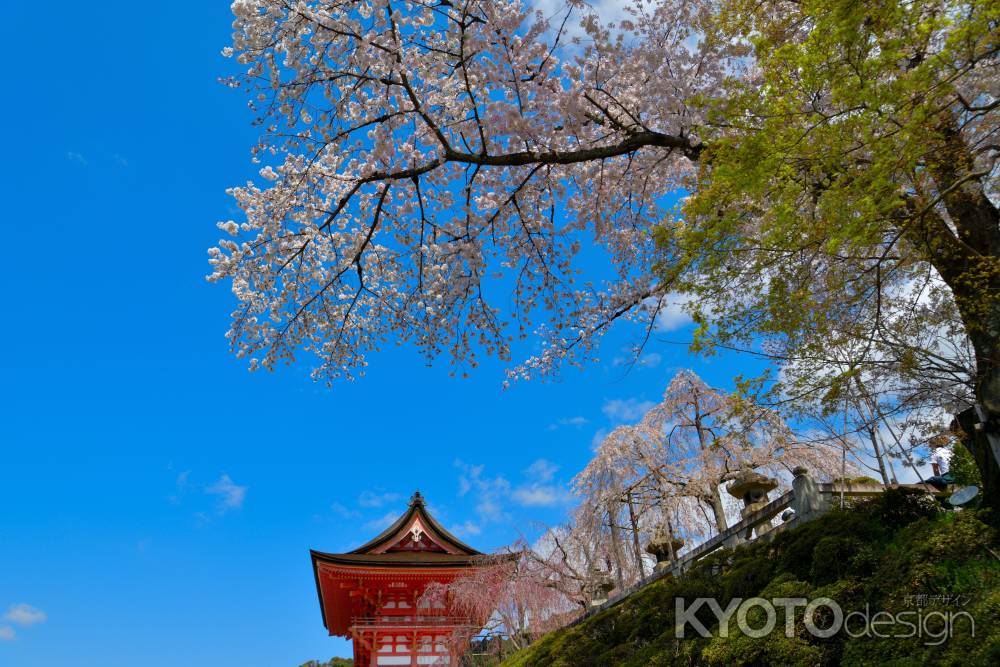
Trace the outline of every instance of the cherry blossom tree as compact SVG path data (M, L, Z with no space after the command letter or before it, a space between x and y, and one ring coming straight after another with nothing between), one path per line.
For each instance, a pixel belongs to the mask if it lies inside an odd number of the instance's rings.
M544 582L545 586L558 594L560 602L556 611L557 616L586 609L604 586L623 580L618 570L607 530L607 524L599 517L594 521L595 514L587 504L581 503L574 508L567 522L554 526L545 526L541 536L530 545L523 542L516 544L515 548L530 565L524 570Z
M666 196L679 188L702 147L693 129L704 119L694 98L715 93L724 77L734 72L739 48L698 39L705 5L689 0L631 3L617 28L601 25L582 2L570 2L562 13L550 18L517 0L406 1L235 0L234 46L226 49L246 70L229 84L246 89L264 135L254 150L263 180L230 190L244 215L218 226L232 236L211 250L212 280L229 281L239 302L229 334L234 351L254 368L290 361L303 352L317 359L316 378L352 378L365 369L368 354L390 340L411 342L430 359L446 352L457 368L474 367L482 351L508 359L513 341L535 333L545 338L545 351L510 372L516 378L551 371L561 358L580 360L593 355L595 341L616 318L637 317L651 327L669 286L648 271L654 261L651 228L665 217ZM584 243L598 247L611 265L610 277L588 278L577 261ZM567 39L566 24L582 21L585 39Z
M493 639L504 638L514 650L523 648L540 635L562 625L567 612L572 611L573 605L554 583L552 572L540 566L523 543L518 543L500 553L480 558L474 566L447 584L435 583L428 586L420 603L433 605L435 601L446 601L454 614L471 619L471 625L456 632L450 640L450 651L455 661L467 650L471 642L490 645L498 650L504 644Z
M652 534L656 521L692 542L726 530L737 507L725 494L725 485L743 471L754 470L782 480L795 466L804 466L821 476L831 477L839 473L842 465L840 451L826 442L800 441L775 411L761 406L737 394L728 394L710 387L691 371L680 371L670 382L661 401L652 407L637 424L618 426L602 441L591 463L573 480L585 506L600 507L616 506L615 521L632 532L632 565L623 569L633 574L642 572L642 555L638 547L643 538ZM640 510L650 506L655 510L646 516ZM620 513L628 517L626 522L617 518ZM637 515L636 498L642 499Z
M445 585L431 586L425 595L430 599L447 596L455 613L474 619L472 626L456 634L452 643L456 652L464 651L473 636L503 634L518 648L587 607L601 591L624 589L648 574L651 557L645 554L646 543L666 526L671 537L686 538L689 546L725 529L738 511L736 500L724 495L725 484L747 469L779 476L802 464L822 476L830 477L841 471L840 453L826 443L800 443L776 413L739 396L711 388L691 371L680 371L670 382L661 401L648 410L637 424L618 427L604 439L587 467L573 481L579 501L566 524L550 528L531 546L521 541L501 554L482 560L479 567Z
M312 356L317 379L351 378L364 371L370 354L389 341L412 344L431 360L442 353L463 373L485 353L510 361L517 340L537 335L542 351L509 371L511 378L529 378L595 357L598 338L618 319L642 321L647 339L672 289L696 294L686 302L700 323L695 348L753 347L768 338L776 358L823 357L831 344L853 352L842 385L859 366L881 365L901 386L929 387L916 368L931 366L957 374L932 400L959 416L992 504L1000 497L1000 469L991 448L1000 432L1000 238L997 201L998 55L995 4L984 0L925 0L868 6L849 1L634 0L614 25L600 21L583 2L568 0L565 10L547 16L516 0L236 0L233 45L225 50L243 69L229 84L246 89L263 134L255 150L262 179L231 190L243 214L218 226L230 236L211 249L212 280L229 282L238 302L228 334L234 351L255 369ZM958 350L972 350L972 368L953 369L925 342L939 322L920 316L901 329L887 324L885 307L913 284L929 278L941 282L940 300L957 315ZM666 214L683 190L692 193L676 221ZM601 260L580 261L585 245L595 247ZM606 271L589 275L585 267L602 263Z

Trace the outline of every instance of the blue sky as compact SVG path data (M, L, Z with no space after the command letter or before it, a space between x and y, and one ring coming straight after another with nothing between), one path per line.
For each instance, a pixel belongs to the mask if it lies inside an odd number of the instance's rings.
M308 659L350 654L345 641L324 636L307 549L340 550L357 546L402 510L413 489L420 488L444 524L484 551L533 533L537 522L558 522L566 510L566 483L588 460L594 435L640 414L643 402L655 400L677 367L693 367L710 383L726 386L741 366L731 358L693 359L682 346L653 342L643 365L627 373L614 361L630 332L620 330L606 343L604 364L566 372L558 382L519 384L504 393L502 367L488 362L466 381L449 378L446 362L429 369L412 350L391 348L374 358L366 379L330 390L309 380L306 366L253 374L228 354L223 336L233 301L226 287L206 283L206 250L220 235L214 223L237 215L224 189L254 176L248 150L255 137L241 94L216 83L234 64L218 54L229 38L228 2L135 3L110 0L102 3L50 2L43 13L22 2L8 7L0 27L9 65L1 114L5 133L3 238L7 252L0 271L5 286L0 351L0 666L186 666L293 667ZM679 321L669 337L682 340L687 332Z

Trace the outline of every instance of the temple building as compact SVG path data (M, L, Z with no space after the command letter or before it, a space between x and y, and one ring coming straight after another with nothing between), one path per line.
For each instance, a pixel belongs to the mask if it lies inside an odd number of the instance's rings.
M355 667L382 665L446 665L451 663L449 642L483 623L452 615L445 601L427 602L420 597L431 582L449 583L464 570L475 566L475 557L483 555L460 541L446 530L428 513L424 500L418 490L411 499L407 511L386 530L362 546L345 554L310 551L323 621L330 635L352 638Z

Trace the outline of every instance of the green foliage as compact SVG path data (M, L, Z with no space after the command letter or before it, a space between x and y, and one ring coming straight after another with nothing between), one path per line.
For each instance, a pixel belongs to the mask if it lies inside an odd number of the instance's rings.
M831 583L847 576L854 569L850 559L864 547L863 543L855 537L848 535L832 535L823 538L817 543L813 551L810 573L811 579L817 583L822 584Z
M847 478L840 477L830 480L834 483L838 483L845 482L852 485L880 485L883 483L870 476L857 476L859 477Z
M326 662L320 662L313 660L304 663L299 667L353 667L354 664L352 659L338 657L334 657Z
M998 536L977 511L943 513L923 500L923 495L901 490L855 504L778 535L769 543L755 543L709 555L680 577L666 577L640 590L623 603L574 626L551 633L503 663L505 667L552 666L579 667L617 665L634 667L680 665L892 665L961 664L965 667L998 664L1000 653L1000 563L991 552ZM975 620L976 635L973 639L963 621L951 639L935 646L920 638L904 639L852 638L841 632L828 639L818 639L806 631L801 607L795 610L793 637L786 637L784 609L778 607L776 630L764 638L747 637L731 622L728 637L718 636L715 616L705 607L697 615L714 636L675 639L675 598L716 597L724 608L732 597L831 597L848 613L854 610L918 611L913 600L922 595L950 595L951 601L927 607L923 611L968 612ZM763 624L762 611L754 608L747 617L752 628Z
M892 529L896 529L920 519L928 519L939 513L940 509L934 498L926 494L899 488L892 488L885 491L870 502L868 512L873 520Z
M982 488L982 483L981 476L974 457L968 449L960 444L953 446L953 456L950 462L949 471L953 478L955 485L962 486L974 485Z
M657 274L674 288L694 294L695 349L710 351L720 346L761 349L786 363L779 383L781 396L795 396L793 408L839 411L857 384L891 386L891 395L915 411L917 404L939 409L968 404L973 393L985 406L1000 403L1000 371L991 367L1000 347L1000 258L996 208L985 193L996 189L996 175L977 147L992 145L1000 109L993 101L1000 5L996 0L932 0L869 2L822 0L744 2L724 0L707 38L751 44L756 77L733 78L723 96L698 101L711 111L701 135L705 142L698 173L676 218L661 225L655 234L663 255ZM975 347L979 356L957 375L942 370L933 348L942 339ZM968 99L988 99L984 110L969 111Z

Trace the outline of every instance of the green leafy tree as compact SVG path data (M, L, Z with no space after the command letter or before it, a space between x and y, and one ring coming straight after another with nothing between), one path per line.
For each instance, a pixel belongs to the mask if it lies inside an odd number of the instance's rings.
M332 657L329 661L323 662L312 660L302 664L300 667L353 667L354 663L352 659L336 657Z
M956 485L963 486L971 485L980 486L982 482L976 463L971 454L966 448L960 447L955 447L953 456L950 462L950 472Z
M1000 421L1000 217L997 207L998 95L999 3L987 1L922 0L859 3L852 0L808 0L801 2L727 3L718 15L711 39L748 42L754 55L750 75L731 79L727 98L703 101L711 108L697 178L679 219L658 229L662 278L696 294L697 347L752 346L764 338L763 352L785 363L779 387L785 400L822 403L829 411L843 409L846 392L878 384L895 411L916 414L927 436L951 420L927 414L935 408L962 415L966 439L993 504L997 504L1000 473L984 436ZM971 405L980 404L989 426L978 433L972 428Z

